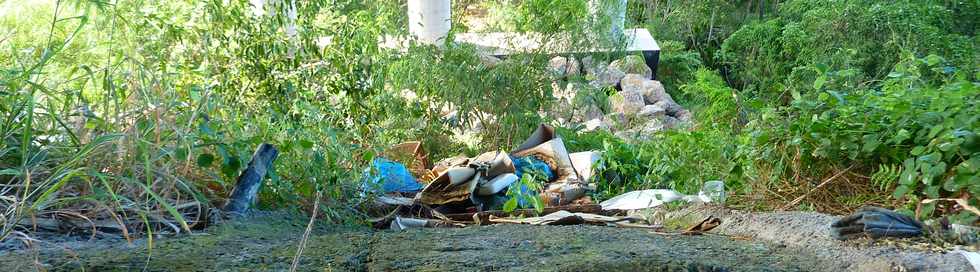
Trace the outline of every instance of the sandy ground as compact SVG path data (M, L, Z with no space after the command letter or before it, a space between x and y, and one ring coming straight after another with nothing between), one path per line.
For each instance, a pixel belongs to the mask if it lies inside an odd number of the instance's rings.
M909 250L863 241L839 242L828 237L827 226L835 217L816 213L791 212L783 213L747 213L712 207L698 207L671 212L665 218L679 224L710 214L722 218L723 224L708 234L700 236L662 235L645 230L595 226L535 226L501 225L452 229L418 229L399 232L344 226L316 226L300 261L301 271L693 271L971 271L960 255ZM142 239L128 245L125 241L64 242L40 244L32 249L0 250L0 271L65 270L120 271L138 270L155 271L220 271L288 270L308 219L300 215L281 213L270 214L215 226L204 232L178 237L154 240L152 250L147 250L148 240Z

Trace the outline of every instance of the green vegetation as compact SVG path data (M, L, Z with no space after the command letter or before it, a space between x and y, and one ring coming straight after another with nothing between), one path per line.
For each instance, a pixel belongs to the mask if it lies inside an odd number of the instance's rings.
M407 140L421 140L432 159L514 147L540 123L554 121L537 113L556 107L545 55L516 55L489 66L470 45L414 46L401 53L377 47L383 34L405 33L404 1L20 1L0 2L0 239L22 231L30 218L112 222L129 234L160 230L183 231L204 225L209 209L221 205L255 146L266 141L282 151L259 199L264 208L310 207L317 190L324 193L323 216L332 222L361 223L357 188L368 162L383 148ZM853 1L807 0L769 1L660 0L629 1L627 27L649 27L663 49L659 75L671 96L695 114L694 126L657 134L646 142L628 143L606 132L581 133L574 128L559 128L571 150L603 150L596 200L631 190L658 187L694 192L707 180L724 180L738 208L777 209L802 195L809 194L796 208L840 213L870 203L913 211L923 218L949 215L953 221L976 225L978 216L949 201L923 203L926 199L959 198L980 208L980 64L976 27L980 6L976 1ZM589 43L575 34L585 30L586 1L459 1L454 8L455 31L466 31L467 6L491 9L486 29L543 32L548 38L575 37L574 43ZM596 90L588 100L605 101L606 90ZM469 140L452 136L459 131L476 131ZM822 181L837 175L827 186L813 191Z

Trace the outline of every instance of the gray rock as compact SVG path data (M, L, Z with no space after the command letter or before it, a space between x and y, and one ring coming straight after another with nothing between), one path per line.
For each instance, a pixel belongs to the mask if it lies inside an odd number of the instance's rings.
M674 103L672 97L666 92L664 87L661 82L653 80L648 80L643 82L639 88L644 89L645 99L649 104L653 104L659 101L663 101L665 100Z
M617 86L622 78L626 76L626 73L618 69L611 67L604 68L598 68L597 74L593 84L594 85L601 87Z
M549 60L548 68L552 75L558 78L565 78L571 76L580 75L581 68L577 60L573 57L557 56Z
M615 94L609 97L611 107L614 112L622 113L631 116L637 114L645 105L643 96L637 92L630 92L624 91Z
M573 101L578 90L574 83L567 83L563 89L559 83L560 82L554 81L552 83L552 96L557 99L558 99L560 103L564 103Z
M642 140L644 139L639 139L641 134L639 129L629 129L625 130L617 131L614 134L616 137L627 140Z
M603 113L601 109L598 105L592 104L588 104L583 112L584 114L585 120L597 119L603 117Z
M681 121L674 117L668 115L663 117L662 121L666 129L673 129L682 126L684 122Z
M583 122L588 120L597 119L602 119L603 113L599 105L593 104L586 104L582 105L576 105L575 113L572 120L576 122Z
M693 115L689 110L685 109L680 109L680 110L676 112L675 116L679 121L684 122L691 122L693 118Z
M641 75L637 74L626 74L620 81L619 85L623 91L638 91L643 93L644 85L647 81L652 81L645 78Z
M588 132L595 131L599 129L609 129L608 124L604 122L603 121L602 117L600 115L600 118L592 119L582 124L586 127L582 131Z
M650 135L669 129L666 118L654 118L648 120L638 128L643 133L641 134Z
M657 103L653 105L646 105L638 112L637 117L647 120L652 119L659 118L663 118L666 114L666 110L661 103L659 106Z
M652 77L652 71L646 64L643 58L639 56L635 55L630 55L620 59L612 62L609 66L623 72L633 74L639 74L643 76L648 79Z
M683 107L678 104L671 99L664 99L654 103L654 105L658 105L666 110L667 115L676 116L677 116L678 112L685 110Z
M487 67L492 68L496 66L502 61L501 59L494 56L489 55L485 54L479 54L479 58L481 63Z
M582 69L587 77L597 77L598 72L606 67L607 63L596 60L591 56L587 56L581 59L581 65Z
M606 114L602 120L602 126L609 129L625 126L627 124L627 120L626 115L620 112L615 112Z

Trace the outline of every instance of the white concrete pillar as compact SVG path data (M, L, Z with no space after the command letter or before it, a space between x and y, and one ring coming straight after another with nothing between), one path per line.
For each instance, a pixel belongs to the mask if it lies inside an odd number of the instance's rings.
M451 25L451 0L408 0L408 8L409 32L420 41L424 43L435 44L441 44L448 35Z

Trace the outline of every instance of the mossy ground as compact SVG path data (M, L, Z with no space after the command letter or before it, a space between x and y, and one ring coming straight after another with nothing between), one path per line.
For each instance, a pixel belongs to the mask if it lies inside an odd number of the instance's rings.
M318 226L313 230L300 262L300 270L315 271L467 271L480 270L621 271L649 270L664 271L811 271L815 267L813 258L759 242L738 240L716 235L694 236L672 236L656 234L645 230L595 226L538 226L497 225L454 229L419 229L400 232L371 230L366 228L345 226ZM123 241L110 241L84 245L71 249L41 246L37 249L0 253L0 271L52 270L122 271L127 270L166 271L221 271L288 270L308 220L300 215L275 214L222 224L201 233L179 237L154 240L152 250L146 250L146 239L127 244Z

